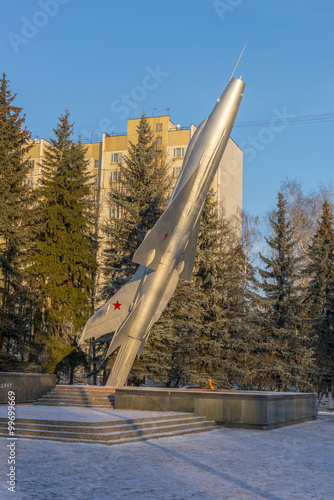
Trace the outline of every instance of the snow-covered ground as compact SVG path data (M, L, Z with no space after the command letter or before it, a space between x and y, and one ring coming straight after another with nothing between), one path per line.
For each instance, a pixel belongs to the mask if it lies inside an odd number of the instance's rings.
M0 499L31 500L119 500L193 500L285 499L289 500L326 499L334 498L334 413L323 412L317 420L270 431L259 431L223 428L209 432L149 441L140 443L113 446L64 443L22 439L16 440L16 493L8 491L6 481L9 473L7 439L0 439L0 474L1 480ZM55 419L72 409L50 408L39 408L43 414ZM28 418L23 413L36 412L36 407L22 406L18 416ZM102 410L85 410L85 419L89 422L88 412ZM75 413L82 410L73 409Z

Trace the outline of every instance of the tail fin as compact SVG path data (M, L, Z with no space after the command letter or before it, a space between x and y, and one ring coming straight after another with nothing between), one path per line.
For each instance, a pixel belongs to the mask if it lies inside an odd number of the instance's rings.
M113 332L120 326L129 313L130 307L133 302L143 276L145 272L145 268L141 265L131 280L125 285L99 309L87 322L79 342L80 343L93 337L98 338L102 336Z
M119 329L115 334L110 344L107 354L108 356L127 339L127 337L131 336L131 330L137 318L137 314L140 310L140 305L142 300L145 300L145 290L144 288L143 294L123 323L121 325ZM170 278L168 284L154 315L147 327L145 335L141 342L138 355L140 356L145 344L152 326L160 317L162 313L174 292L179 279L178 271L174 269ZM153 272L152 274L148 275L144 287L145 288L149 288L151 280L155 277Z

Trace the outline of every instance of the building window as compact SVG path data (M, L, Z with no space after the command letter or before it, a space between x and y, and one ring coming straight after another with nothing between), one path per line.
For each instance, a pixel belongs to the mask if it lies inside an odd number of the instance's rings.
M119 179L119 172L117 171L111 171L110 178L110 182L117 182Z
M155 143L157 145L162 145L162 138L163 137L159 136L157 138L156 136Z
M100 183L100 179L97 177L95 178L94 179L94 185L98 187L99 187Z
M156 132L162 132L163 130L163 123L157 123L155 129Z
M109 219L116 218L118 218L118 212L117 208L110 208L109 211Z
M35 161L34 160L30 160L29 162L31 170L32 169L34 169Z
M184 157L184 148L174 148L173 153L173 158L179 158Z
M173 178L178 178L179 175L181 170L181 167L175 167L177 168L173 168Z
M111 163L117 163L121 161L121 154L119 153L112 153L111 156Z
M100 164L100 160L97 159L97 161L95 158L94 163L94 169L99 169Z
M94 195L93 194L92 199L93 204L97 206L99 204L99 200L98 195Z
M26 181L27 186L32 187L33 187L33 178L27 178Z

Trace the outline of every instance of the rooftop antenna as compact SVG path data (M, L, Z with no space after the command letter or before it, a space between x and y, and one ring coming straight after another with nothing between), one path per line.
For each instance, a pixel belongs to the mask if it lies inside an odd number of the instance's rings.
M246 43L243 48L236 64L233 71L231 76L229 80L230 82L231 80L232 79L237 67L242 56L246 46Z

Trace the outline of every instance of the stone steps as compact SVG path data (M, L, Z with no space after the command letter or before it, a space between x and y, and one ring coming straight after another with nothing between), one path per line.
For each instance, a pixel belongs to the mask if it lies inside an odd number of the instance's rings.
M75 422L21 419L16 419L15 434L15 438L38 439L64 442L81 443L102 444L107 445L128 443L164 437L209 431L217 428L215 422L205 420L203 417L198 417L193 414L185 413L187 414L176 414L159 417L136 419L117 420L108 422ZM0 437L8 437L7 419L0 419Z
M62 386L57 386L56 388L49 392L33 404L39 405L56 406L70 406L92 408L114 408L114 389L99 387L92 387L82 386L84 387L68 386L65 388Z
M93 408L100 409L112 409L115 407L111 404L99 404L93 403L95 404L87 403L74 403L54 402L41 402L37 403L33 403L40 406L47 406L68 407L73 407L86 408L95 409Z

